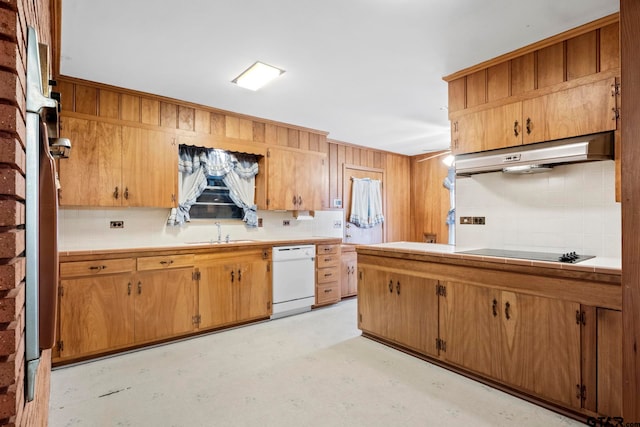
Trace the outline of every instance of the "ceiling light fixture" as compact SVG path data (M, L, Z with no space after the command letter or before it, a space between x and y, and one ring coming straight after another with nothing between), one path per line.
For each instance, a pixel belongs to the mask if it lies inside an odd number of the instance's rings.
M276 67L257 61L232 81L239 86L255 91L262 87L272 80L284 73L285 71Z

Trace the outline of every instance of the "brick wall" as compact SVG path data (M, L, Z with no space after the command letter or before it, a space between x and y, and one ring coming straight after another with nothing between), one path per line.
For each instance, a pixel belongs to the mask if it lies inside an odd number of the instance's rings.
M24 303L25 299L24 280L25 276L24 241L25 150L25 94L27 25L37 28L39 42L51 45L50 0L0 0L0 425L32 426L47 425L49 397L50 362L50 350L43 353L37 376L36 400L25 404L24 393Z

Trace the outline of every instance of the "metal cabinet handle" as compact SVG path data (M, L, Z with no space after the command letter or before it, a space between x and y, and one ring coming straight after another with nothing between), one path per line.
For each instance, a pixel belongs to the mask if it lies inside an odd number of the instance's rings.
M389 292L392 293L393 293L393 282L391 279L388 286L389 288Z
M92 270L96 271L100 271L107 268L106 266L102 265L100 266L90 266L89 269Z
M238 281L241 281L242 279L242 271L240 268L238 271Z
M140 295L142 291L142 283L139 281L138 280L137 287L138 291L138 295Z
M519 124L517 120L514 123L514 129L513 127L514 132L514 136L517 137L519 136L518 126Z
M119 199L119 191L118 186L116 186L114 191L113 195L116 200Z
M330 287L329 289L325 289L324 292L327 293L332 292L332 290Z
M328 277L332 276L332 273L326 273L325 272L324 277Z
M396 285L397 295L400 295L400 282L398 281Z
M292 201L292 202L295 206L297 203L297 201L296 196L293 196Z
M298 205L302 205L302 197L300 196L298 196Z
M494 317L496 317L498 315L497 310L497 301L494 297L492 304L492 312Z
M160 260L160 264L164 265L164 266L173 264L174 261L173 260L163 261L165 260L161 261Z
M128 282L127 289L127 295L131 295L132 286L131 282Z
M510 304L511 303L507 302L505 304L505 316L508 321L511 317L510 308Z
M532 130L532 122L530 118L527 118L526 123L526 128L527 134L531 134Z
M127 188L126 186L124 193L124 198L128 200L129 196L128 186Z
M235 273L232 269L231 274L231 283L233 283L235 278Z

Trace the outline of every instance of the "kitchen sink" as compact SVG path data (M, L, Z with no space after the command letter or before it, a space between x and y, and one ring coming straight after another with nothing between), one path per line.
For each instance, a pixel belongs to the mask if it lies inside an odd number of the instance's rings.
M223 240L219 242L216 240L197 241L195 242L184 242L184 244L189 245L205 245L209 244L214 245L223 244L231 244L246 243L255 242L255 240L243 239L230 239L229 241Z

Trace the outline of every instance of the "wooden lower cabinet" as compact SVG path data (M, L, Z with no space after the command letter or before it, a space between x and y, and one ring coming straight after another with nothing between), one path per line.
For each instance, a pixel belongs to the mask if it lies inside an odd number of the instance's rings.
M357 295L357 279L356 275L357 271L357 255L355 251L347 252L343 251L341 255L340 280L341 282L341 297L347 297Z
M620 395L622 389L620 351L621 342L620 311L597 309L597 372L597 386L585 367L589 363L587 355L596 351L596 340L587 339L587 328L593 328L595 336L595 307L582 306L576 302L451 280L436 280L419 268L402 268L413 273L399 273L392 263L377 262L366 258L358 267L358 326L365 333L434 358L445 364L472 372L483 378L503 384L528 396L534 396L562 407L587 414L594 414L596 388L598 399L597 413L620 417Z
M61 358L72 358L123 347L134 344L134 299L131 294L133 283L131 274L117 274L101 276L62 280L59 301L59 330L58 345Z
M270 265L270 261L262 251L255 251L241 256L236 256L222 260L214 258L197 260L197 267L200 274L199 286L198 311L200 318L199 329L213 328L270 316L272 295Z
M195 327L193 318L196 311L196 283L193 279L193 268L179 268L160 272L154 271L138 273L136 278L135 291L135 342L151 341L184 334L193 331Z
M597 351L597 403L598 413L612 417L623 417L622 408L623 374L622 369L622 311L597 308L597 338L598 342Z
M389 272L371 268L359 269L358 320L360 329L420 352L431 355L437 355L436 342L438 335L438 297L435 292L437 281L407 274Z
M137 344L166 338L187 333L194 330L193 318L195 314L195 285L192 268L182 268L164 271L152 271L141 273L102 275L61 280L60 303L60 329L59 340L60 358L64 359L80 357L118 349Z

